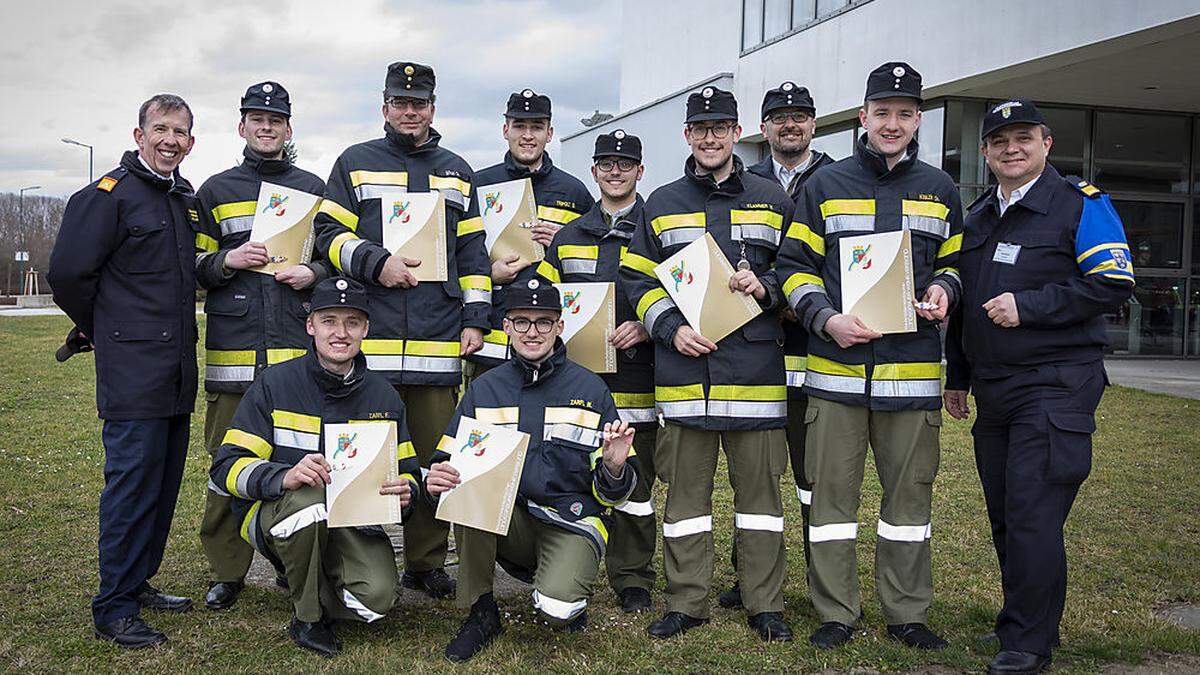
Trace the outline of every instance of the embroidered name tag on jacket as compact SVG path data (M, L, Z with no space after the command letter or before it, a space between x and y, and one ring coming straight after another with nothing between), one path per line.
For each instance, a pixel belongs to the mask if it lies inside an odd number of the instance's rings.
M993 261L1005 264L1014 265L1021 250L1021 245L1003 242L998 243L993 257Z

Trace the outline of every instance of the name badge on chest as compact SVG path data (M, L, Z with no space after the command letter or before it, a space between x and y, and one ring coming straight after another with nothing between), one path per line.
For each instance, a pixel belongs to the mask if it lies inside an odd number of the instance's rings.
M1021 249L1021 245L1004 242L998 242L992 261L1010 265L1014 265L1017 259Z

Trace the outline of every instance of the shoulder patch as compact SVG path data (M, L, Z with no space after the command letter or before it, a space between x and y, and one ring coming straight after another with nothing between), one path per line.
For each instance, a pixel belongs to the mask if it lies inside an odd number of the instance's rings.
M97 183L97 189L102 191L109 192L117 185L119 179L109 176L105 176Z
M1077 190L1089 198L1097 198L1104 193L1104 191L1077 176L1067 176L1063 178L1072 185Z

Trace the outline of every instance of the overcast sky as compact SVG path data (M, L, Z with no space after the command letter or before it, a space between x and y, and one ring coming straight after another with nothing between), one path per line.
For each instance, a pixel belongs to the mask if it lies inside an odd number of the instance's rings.
M325 178L342 148L382 134L381 96L387 63L405 59L430 64L436 69L438 102L435 124L445 144L478 169L499 161L506 147L499 130L508 94L528 86L552 97L556 135L581 129L580 120L597 108L614 113L618 97L620 4L615 0L396 1L362 0L247 3L213 0L196 3L110 0L69 1L5 4L0 35L0 193L41 184L39 195L68 195L87 183L87 149L61 143L63 136L94 145L96 178L116 165L122 151L133 148L132 134L139 104L155 92L182 94L194 111L196 144L180 171L197 187L209 176L235 164L245 143L236 134L239 98L249 84L269 79L282 83L290 92L299 165Z

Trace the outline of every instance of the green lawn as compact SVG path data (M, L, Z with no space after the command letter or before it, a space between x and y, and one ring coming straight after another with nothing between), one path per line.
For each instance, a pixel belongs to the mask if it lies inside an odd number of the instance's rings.
M374 625L339 627L346 650L330 662L292 647L284 631L291 610L285 595L251 586L231 611L146 616L171 637L166 646L130 654L91 638L89 598L96 588L96 505L102 482L103 455L94 404L92 358L86 354L60 366L51 355L69 326L62 317L0 317L0 461L5 467L0 483L0 670L171 671L451 670L440 654L462 617L451 603L409 603ZM849 647L832 653L818 652L803 639L818 625L804 588L799 510L789 473L784 486L788 513L789 577L785 587L788 616L800 640L764 647L745 625L744 615L715 608L713 623L670 642L651 641L643 632L650 617L622 615L608 586L600 588L590 610L591 624L582 635L560 635L536 626L526 595L501 601L508 632L471 665L490 671L569 671L912 670L930 666L979 672L993 654L974 640L989 629L999 602L999 579L965 424L946 418L941 471L935 489L933 558L936 593L930 621L951 643L950 649L934 655L908 650L887 639L873 589L872 553L879 498L874 474L868 476L858 548L865 603L864 629ZM1200 602L1200 402L1118 388L1107 393L1098 415L1095 468L1083 488L1067 529L1071 580L1061 648L1054 657L1059 672L1092 672L1109 662L1137 662L1152 653L1200 653L1200 632L1183 630L1152 616L1154 607L1177 601ZM201 446L202 404L193 418L192 447L167 556L156 583L165 590L202 599L209 578L198 539L208 457ZM718 556L728 556L732 514L730 491L719 489L716 511ZM719 561L715 585L721 589L733 581L729 565Z

